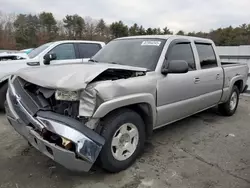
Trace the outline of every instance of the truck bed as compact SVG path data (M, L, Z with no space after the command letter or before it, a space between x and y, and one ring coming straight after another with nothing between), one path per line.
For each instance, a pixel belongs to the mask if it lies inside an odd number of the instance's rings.
M223 101L225 102L228 98L231 90L230 85L231 87L237 78L241 78L239 79L244 81L240 83L239 83L241 87L240 88L240 92L243 92L245 88L244 86L246 85L248 78L248 76L249 68L247 64L232 63L222 62L222 66L224 73L224 84L222 100Z
M248 73L249 69L247 64L233 63L222 62L222 67L224 71L225 77L225 81L224 88L227 87L229 87L231 81L236 77L242 77L244 83L242 84L244 85L246 84L248 77Z
M248 85L249 87L250 83L250 79L247 79L250 77L249 68L247 64L240 63L236 62L235 63L229 62L221 62L221 64L224 70L226 70L226 75L225 73L226 77L228 75L230 79L230 74L231 76L230 72L234 72L235 68L237 70L237 74L243 74L246 78L247 76L246 81L246 85ZM244 71L245 69L246 66L248 71L247 73Z

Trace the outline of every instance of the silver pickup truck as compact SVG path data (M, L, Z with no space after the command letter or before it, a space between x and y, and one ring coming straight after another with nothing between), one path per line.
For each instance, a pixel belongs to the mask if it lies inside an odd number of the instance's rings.
M7 116L10 123L30 144L55 161L69 169L79 171L89 171L97 159L103 168L111 172L118 172L129 167L143 150L145 140L151 136L153 130L187 117L204 110L218 105L220 113L227 116L233 115L237 109L240 93L245 91L248 72L248 66L240 64L228 64L222 65L213 42L207 39L179 36L136 36L134 37L120 38L112 41L91 59L93 63L53 65L47 67L23 69L10 77L6 108Z

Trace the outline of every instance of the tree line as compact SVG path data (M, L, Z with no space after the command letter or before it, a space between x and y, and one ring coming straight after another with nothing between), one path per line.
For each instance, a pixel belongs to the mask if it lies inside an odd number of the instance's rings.
M185 32L181 30L174 34L168 27L162 28L145 28L141 25L135 23L131 26L126 25L121 21L114 22L110 24L106 23L104 19L96 20L89 17L82 17L76 14L72 15L67 15L61 20L57 20L51 12L43 12L36 15L34 14L5 14L0 11L0 49L20 49L36 47L44 43L57 40L95 40L107 42L118 37L140 35L151 35L172 34L194 36L208 38L212 39L216 44L221 46L230 45L245 45L250 44L250 24L243 24L237 27L230 26L225 28L219 28L215 30L211 30L210 32Z

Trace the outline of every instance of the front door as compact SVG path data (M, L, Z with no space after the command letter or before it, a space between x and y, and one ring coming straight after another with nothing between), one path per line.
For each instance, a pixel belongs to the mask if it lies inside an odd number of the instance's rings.
M56 64L74 63L81 63L82 61L82 59L78 57L77 56L77 55L74 44L70 43L64 43L66 44L61 44L52 49L49 53L55 53L57 57L56 60L52 60L50 63L51 65Z
M184 42L178 40L171 43L166 56L166 63L172 60L184 60L188 63L189 67L189 72L180 74L169 74L163 77L163 79L158 81L157 86L157 112L158 116L157 127L163 126L179 119L195 113L198 109L197 105L199 93L197 90L196 78L200 76L200 72L196 70L196 65L194 56L193 51L191 46L191 42L186 41Z

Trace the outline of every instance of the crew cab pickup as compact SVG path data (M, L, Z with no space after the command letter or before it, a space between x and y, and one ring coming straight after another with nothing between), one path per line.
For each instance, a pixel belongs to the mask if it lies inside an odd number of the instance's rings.
M7 90L7 81L9 76L20 69L32 66L42 66L50 64L77 63L86 62L102 48L106 44L98 41L84 41L78 40L68 41L60 41L52 42L44 44L27 54L23 53L24 58L20 58L15 60L9 61L0 61L0 110L4 109L4 103ZM1 60L1 54L0 57Z
M223 115L230 116L234 114L237 108L240 94L246 87L248 71L248 66L241 64L230 64L222 65L213 42L208 39L169 35L165 36L138 36L116 39L110 42L91 59L92 63L88 63L69 65L52 65L47 67L23 69L10 77L6 109L8 119L11 125L38 150L60 164L69 169L79 171L88 171L98 158L99 162L104 169L111 172L118 172L127 168L132 164L143 149L145 140L151 136L153 130L187 117L204 110L219 105L218 109Z

